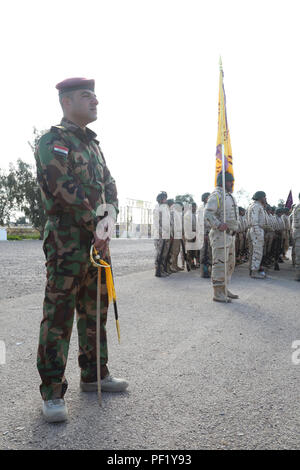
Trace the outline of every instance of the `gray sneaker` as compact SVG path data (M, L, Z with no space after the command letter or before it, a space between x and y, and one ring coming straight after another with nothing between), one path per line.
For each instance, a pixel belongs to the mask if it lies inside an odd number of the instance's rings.
M261 271L256 271L252 270L251 274L251 278L258 279L265 279L266 277L266 276L265 272Z
M122 392L126 390L129 384L126 380L122 379L115 378L110 375L108 375L108 376L101 380L101 391L104 392ZM86 383L81 381L80 384L81 391L86 392L96 392L97 390L97 382L92 382Z
M67 407L63 398L60 399L56 399L45 401L43 401L43 405L42 410L44 417L47 422L59 422L66 421L67 419L68 414Z

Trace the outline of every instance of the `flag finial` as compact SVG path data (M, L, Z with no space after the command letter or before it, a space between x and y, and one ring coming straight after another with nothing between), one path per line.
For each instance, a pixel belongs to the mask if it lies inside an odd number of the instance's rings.
M220 55L219 62L220 70L223 71L222 64L222 60Z

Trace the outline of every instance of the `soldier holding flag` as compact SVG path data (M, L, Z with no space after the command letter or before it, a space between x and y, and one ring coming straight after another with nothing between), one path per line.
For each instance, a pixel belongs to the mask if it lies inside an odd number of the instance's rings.
M227 285L230 281L235 267L235 236L238 226L238 213L236 201L232 195L232 191L234 179L230 173L225 172L225 223L224 218L223 183L222 173L219 174L217 180L217 186L209 198L205 208L204 219L210 224L211 228L209 235L210 242L212 249L212 273L211 275L214 293L213 300L220 302L231 302L231 299L236 299L239 297L232 293L227 289ZM226 237L223 236L226 231ZM224 245L224 237L226 241Z
M212 251L212 272L211 276L214 292L213 300L221 302L231 302L231 298L239 298L228 290L227 285L231 278L235 265L235 234L238 228L238 214L237 205L232 195L234 185L234 181L232 161L232 151L226 111L226 99L223 81L223 72L221 58L220 60L219 94L218 117L218 128L216 154L215 190L210 196L207 203L204 214L204 220L210 224L211 228L209 235Z

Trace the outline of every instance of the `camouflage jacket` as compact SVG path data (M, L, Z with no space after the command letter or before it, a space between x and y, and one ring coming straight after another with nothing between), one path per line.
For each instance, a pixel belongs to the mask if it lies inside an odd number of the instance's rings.
M293 235L295 238L300 236L300 204L298 204L294 209L292 215L292 225Z
M224 221L223 196L223 192L222 187L217 186L211 194L208 199L207 203L205 207L204 216L204 224L208 223L211 227L211 228L216 230ZM238 211L236 202L234 198L231 193L225 192L225 201L226 223L228 226L229 230L236 232L238 228Z
M113 205L117 216L118 210L118 202L116 185L107 167L95 133L88 128L84 131L75 124L63 118L59 126L54 126L40 138L36 149L35 156L37 168L37 176L41 191L42 199L45 211L48 217L68 214L74 224L81 226L90 231L95 231L98 220L97 208L105 203Z

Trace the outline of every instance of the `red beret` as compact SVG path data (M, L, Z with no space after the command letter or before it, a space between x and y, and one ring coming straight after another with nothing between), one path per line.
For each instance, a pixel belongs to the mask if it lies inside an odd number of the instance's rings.
M95 84L95 80L91 79L81 78L69 78L57 84L55 88L59 90L59 94L61 94L68 91L72 91L80 89L86 89L90 90L94 92Z

